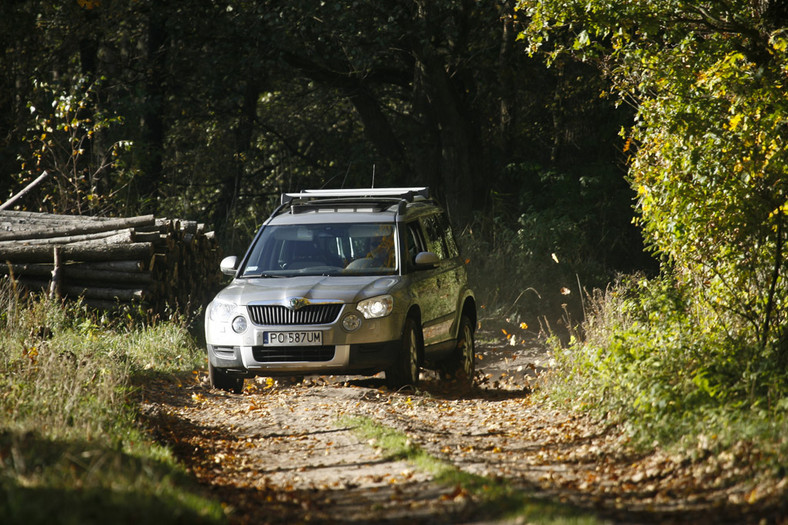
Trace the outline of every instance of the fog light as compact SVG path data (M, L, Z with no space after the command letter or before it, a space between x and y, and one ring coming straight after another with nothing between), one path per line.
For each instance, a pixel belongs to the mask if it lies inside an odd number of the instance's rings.
M241 316L238 316L233 319L232 323L232 327L233 331L240 334L246 331L247 327L247 322L245 318Z
M355 314L350 314L343 318L342 323L343 328L347 331L350 332L357 330L361 326L362 322L361 317Z

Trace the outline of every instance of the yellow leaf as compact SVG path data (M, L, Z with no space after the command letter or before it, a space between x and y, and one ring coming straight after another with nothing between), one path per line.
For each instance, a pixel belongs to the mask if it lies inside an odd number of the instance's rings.
M520 323L520 328L524 330L526 330L528 327L527 323L523 322Z
M731 118L729 122L728 127L731 131L735 130L738 126L743 117L743 115L739 113L735 115Z
M769 218L773 218L775 216L782 214L788 215L788 201L786 201L783 205L778 207L770 213Z

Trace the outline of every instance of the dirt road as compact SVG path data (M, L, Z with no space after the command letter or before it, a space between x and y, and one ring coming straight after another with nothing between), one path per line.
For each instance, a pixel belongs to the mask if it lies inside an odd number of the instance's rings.
M189 470L225 504L231 523L398 523L535 522L545 516L589 516L616 522L738 522L779 521L769 491L758 486L757 481L741 482L741 473L712 458L691 465L660 450L635 456L622 446L627 439L612 429L605 429L584 418L541 406L530 393L535 376L549 365L550 357L541 345L514 346L495 338L477 347L480 387L463 395L446 388L433 376L423 373L420 390L388 391L381 378L313 377L297 383L287 379L260 378L248 381L244 394L236 395L210 390L203 372L180 380L164 379L147 384L143 393L143 413L157 438L170 444ZM449 481L410 458L393 457L383 443L358 433L359 420L373 421L404 434L409 448L425 452L438 463L461 474ZM520 517L507 515L515 509Z

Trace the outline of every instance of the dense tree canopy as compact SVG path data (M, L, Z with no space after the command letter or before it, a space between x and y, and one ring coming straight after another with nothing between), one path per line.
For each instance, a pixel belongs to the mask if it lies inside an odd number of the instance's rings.
M491 278L478 286L499 302L512 302L527 287L538 288L545 304L531 302L533 315L548 303L560 310L562 286L604 284L616 271L642 265L640 236L631 222L632 191L624 181L623 141L617 131L631 119L632 111L603 96L607 82L594 67L570 57L556 59L548 70L540 57L530 57L518 35L524 29L513 1L444 0L437 2L278 0L174 0L160 1L76 0L54 3L37 0L17 0L0 5L3 47L0 80L0 193L5 199L47 169L51 176L21 203L23 208L94 214L160 213L205 221L218 230L226 250L241 251L280 193L310 187L426 185L448 206L454 224L465 233L479 275Z

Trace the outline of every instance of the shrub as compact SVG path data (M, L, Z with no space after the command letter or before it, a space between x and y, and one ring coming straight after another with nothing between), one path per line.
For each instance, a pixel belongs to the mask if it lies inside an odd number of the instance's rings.
M714 424L719 435L727 435L730 441L751 433L752 428L772 427L763 437L768 440L776 436L774 428L784 428L788 406L788 374L785 369L758 367L759 347L744 337L733 322L720 323L717 314L705 308L689 286L667 275L652 279L636 276L623 277L604 292L598 291L588 302L590 315L584 325L585 340L576 342L568 348L555 347L558 369L552 376L550 389L553 396L608 415L625 424L640 443L650 444L654 439L673 444L683 436L691 441L693 436Z

